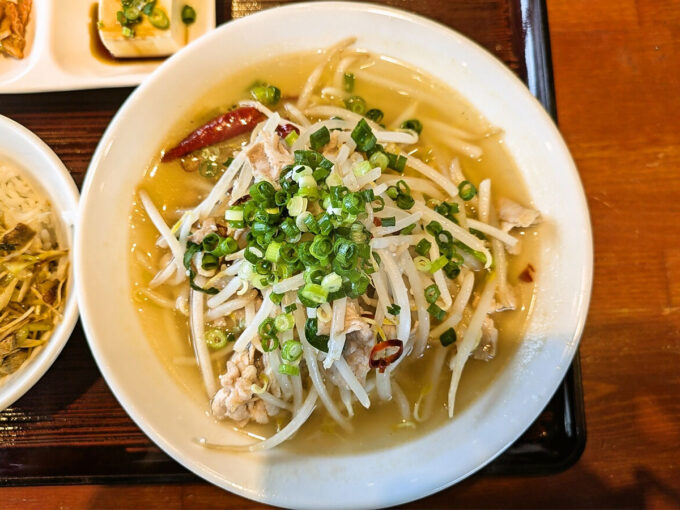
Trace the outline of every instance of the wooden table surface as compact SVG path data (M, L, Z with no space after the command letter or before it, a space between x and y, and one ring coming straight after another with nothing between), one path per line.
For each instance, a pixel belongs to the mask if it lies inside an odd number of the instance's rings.
M680 507L680 2L673 0L548 0L548 7L558 112L560 127L577 162L587 195L595 234L595 279L589 317L581 346L588 432L586 451L576 465L562 474L543 477L473 477L439 494L412 504L412 508L472 507ZM203 483L173 485L32 487L0 489L0 507L33 509L64 508L251 508L260 506Z

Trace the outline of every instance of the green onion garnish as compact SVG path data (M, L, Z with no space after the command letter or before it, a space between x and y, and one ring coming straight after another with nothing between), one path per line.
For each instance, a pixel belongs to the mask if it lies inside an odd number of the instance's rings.
M390 217L385 217L381 218L381 222L382 226L387 227L395 226L396 222L396 220L394 216Z
M274 321L274 324L277 331L282 332L290 330L294 327L295 323L295 319L291 313L284 313L277 316Z
M417 134L421 134L423 128L422 124L419 120L415 119L410 119L403 122L400 127L403 129L407 129L415 131Z
M289 362L293 363L299 360L303 352L302 345L299 341L295 340L287 340L283 345L281 351L281 356L283 360Z
M373 153L369 158L369 162L372 167L379 167L383 172L389 164L389 158L382 152L378 151Z
M444 310L442 309L437 305L433 303L432 302L427 309L428 313L434 317L435 319L440 320L440 321L444 319L446 314Z
M422 239L416 244L415 249L416 253L422 256L427 256L429 255L429 251L431 247L432 246L430 241L426 239Z
M475 186L469 181L466 180L461 182L458 186L459 194L464 201L468 201L472 199L477 193Z
M383 112L379 109L374 108L367 111L365 115L365 116L371 120L377 123L381 122L384 116Z
M393 304L387 307L387 312L392 315L394 316L399 315L401 311L401 307L397 304Z
M439 258L434 261L431 262L429 271L433 274L437 271L441 269L448 263L448 259L444 256L440 256Z
M457 338L456 331L452 328L448 328L440 337L440 342L442 346L446 347L456 342Z
M366 110L366 103L364 99L359 96L352 96L344 100L345 108L355 113L362 115Z
M330 133L327 127L325 125L310 135L310 145L314 151L318 151L330 142Z
M219 329L209 329L205 334L205 341L209 348L214 349L219 349L225 347L228 341L227 333Z
M300 298L312 303L315 305L319 305L327 301L328 295L328 291L318 284L311 283L307 283L298 293Z
M299 374L299 367L295 365L291 365L286 363L283 363L279 365L278 370L280 374L288 375L293 376L298 376Z
M344 73L343 80L343 90L346 92L352 92L354 88L355 77L353 73Z
M188 5L184 5L181 12L181 18L183 23L188 25L193 23L196 19L196 13L195 9Z
M440 290L436 284L432 284L424 290L424 294L427 302L431 304L436 302L440 295Z
M377 139L368 124L363 118L357 124L351 134L351 138L355 141L358 150L364 152L369 151L376 145Z

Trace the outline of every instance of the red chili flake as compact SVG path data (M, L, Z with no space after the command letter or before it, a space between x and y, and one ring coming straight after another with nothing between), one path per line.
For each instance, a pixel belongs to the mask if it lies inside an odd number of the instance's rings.
M373 220L374 225L377 227L383 226L382 225L382 220L378 217L374 217Z
M520 273L518 278L522 281L525 282L530 283L534 281L534 279L535 269L532 264L529 263L524 270Z
M294 131L295 133L299 135L299 131L296 127L291 124L283 124L285 125L280 125L276 127L276 132L281 138L286 139L287 135Z
M398 359L403 352L403 341L396 339L391 339L379 343L374 346L369 357L369 366L372 368L377 368L381 374L383 373L387 367Z

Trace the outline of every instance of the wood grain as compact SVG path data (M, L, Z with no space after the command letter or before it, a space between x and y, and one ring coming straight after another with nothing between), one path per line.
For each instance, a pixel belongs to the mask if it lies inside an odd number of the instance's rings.
M643 507L676 508L680 506L680 125L680 3L675 0L548 0L553 60L560 127L576 160L587 194L595 234L595 280L589 317L581 348L589 437L586 451L577 465L562 474L545 477L473 477L456 486L410 506L414 508L483 507ZM32 487L0 489L2 508L161 508L165 509L254 508L259 506L203 483L177 485ZM23 105L14 112L3 102L2 109L30 126L49 143L76 173L81 176L110 113L99 108L95 93L82 95L82 116L72 117L68 94L48 94L48 122L75 123L69 137L53 136L54 126L44 124L45 112ZM428 2L394 1L394 5L422 10L427 16L455 19L446 0ZM238 17L246 8L246 2L235 2L232 14ZM506 40L500 51L512 51ZM493 40L482 43L494 51ZM112 92L122 99L128 91Z

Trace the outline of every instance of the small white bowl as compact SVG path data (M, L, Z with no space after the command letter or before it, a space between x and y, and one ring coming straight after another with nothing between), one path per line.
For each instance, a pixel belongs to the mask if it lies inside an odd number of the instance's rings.
M76 231L75 256L82 319L91 349L109 386L128 413L153 441L188 469L215 484L243 496L277 506L300 508L347 508L388 506L423 497L457 482L487 464L520 436L546 405L563 378L576 351L587 313L592 277L592 236L585 198L575 165L555 125L522 83L503 64L465 37L432 21L402 11L363 3L326 2L298 4L269 10L228 23L169 59L129 97L103 136L86 177ZM128 222L134 190L171 126L175 125L201 96L239 67L278 55L326 47L348 36L358 36L357 46L397 58L441 79L463 94L489 121L505 130L505 142L526 181L536 207L551 227L543 238L537 282L537 295L525 341L484 393L447 424L413 441L378 451L333 456L293 454L285 450L247 455L203 449L191 441L193 437L221 438L226 443L237 440L228 428L206 415L206 407L179 387L146 340L130 296Z
M33 351L31 358L14 373L0 381L0 410L4 409L12 404L29 390L51 366L70 337L78 317L78 310L74 285L72 249L73 243L73 224L77 215L78 199L78 191L68 171L54 152L36 135L11 119L0 115L0 160L16 167L30 179L31 183L38 186L48 197L66 237L71 265L66 293L67 297L62 320L57 326L48 342L43 346Z

